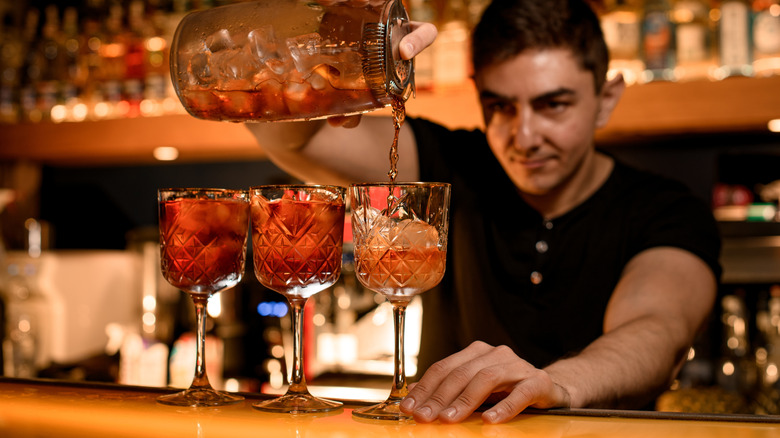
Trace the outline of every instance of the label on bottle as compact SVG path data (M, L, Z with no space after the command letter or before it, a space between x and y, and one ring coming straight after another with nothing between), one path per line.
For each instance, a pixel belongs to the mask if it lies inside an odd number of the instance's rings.
M677 55L679 63L698 62L705 60L707 56L706 30L703 25L695 24L683 24L677 26Z
M672 68L670 57L670 51L672 47L672 41L673 33L672 24L665 12L649 12L645 17L643 43L645 63L648 70L660 70Z
M750 54L749 25L749 6L745 3L732 1L730 2L724 2L721 6L720 35L720 45L721 65L737 67L751 63Z
M753 33L754 46L757 53L768 55L780 55L780 16L774 16L768 10L758 13L755 19Z
M614 58L635 59L639 57L638 51L640 43L640 28L635 16L624 13L622 15L614 14L605 18L602 23L605 40L610 50L611 56Z

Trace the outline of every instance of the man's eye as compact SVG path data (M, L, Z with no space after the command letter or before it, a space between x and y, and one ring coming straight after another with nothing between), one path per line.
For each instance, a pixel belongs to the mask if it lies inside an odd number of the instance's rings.
M506 115L510 115L515 113L516 109L515 105L510 102L500 101L493 101L485 103L486 108L492 113L500 113Z
M568 101L558 100L548 100L539 102L534 105L537 111L560 112L564 110L570 106L570 103Z

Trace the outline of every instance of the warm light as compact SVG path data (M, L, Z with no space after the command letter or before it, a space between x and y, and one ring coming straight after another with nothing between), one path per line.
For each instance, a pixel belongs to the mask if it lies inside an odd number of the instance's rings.
M772 363L767 366L764 374L765 384L774 384L778 380L779 374L777 364Z
M222 307L221 298L222 294L218 294L211 297L208 302L207 307L207 311L209 315L213 318L218 318L221 314Z
M145 296L142 301L143 305L143 309L146 311L154 311L156 307L156 298L153 296L148 295L150 296Z
M172 161L177 159L179 155L178 149L174 147L158 147L154 149L153 154L154 158L160 161Z
M83 103L75 104L72 111L72 116L75 121L84 121L88 114L88 109L87 105Z
M154 52L163 50L166 44L164 39L160 37L151 37L146 42L146 46L147 50Z
M284 350L283 346L279 345L274 345L271 349L271 353L273 357L278 358L280 358L284 356Z
M314 325L320 327L326 324L326 319L324 315L320 313L318 313L313 316L312 321Z
M773 119L768 122L768 127L769 131L774 132L780 132L780 119Z
M142 320L143 324L147 326L151 326L155 325L156 321L156 316L151 312L145 312L142 316Z
M690 348L688 354L687 360L689 360L689 361L694 359L696 355L695 350L694 348Z
M736 349L739 345L739 341L737 338L732 336L727 339L727 346L731 349Z
M156 101L149 99L143 99L140 104L140 109L141 113L145 116L156 115L160 112L159 105Z
M733 363L731 362L725 362L722 367L722 371L724 375L729 376L733 375L735 371L735 367Z
M351 299L349 295L347 294L343 294L338 297L337 302L338 307L345 310L349 309L351 305Z
M65 106L60 104L61 105L54 105L51 110L51 120L56 123L60 123L60 122L64 121L67 115L67 110Z
M228 378L224 383L224 389L227 391L232 392L236 392L240 390L240 383L237 379L233 378Z
M780 5L778 4L774 4L770 6L769 11L769 12L772 16L776 17L780 16Z
M104 118L108 116L109 112L109 107L107 103L105 102L100 102L96 104L95 103L94 112L97 118Z

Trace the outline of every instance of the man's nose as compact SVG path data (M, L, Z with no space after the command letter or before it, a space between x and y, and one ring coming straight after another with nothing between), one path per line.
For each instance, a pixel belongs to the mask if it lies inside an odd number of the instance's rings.
M513 144L515 148L523 150L531 148L537 145L539 138L533 111L530 107L518 104L515 112L515 116L512 121L513 125L512 130Z

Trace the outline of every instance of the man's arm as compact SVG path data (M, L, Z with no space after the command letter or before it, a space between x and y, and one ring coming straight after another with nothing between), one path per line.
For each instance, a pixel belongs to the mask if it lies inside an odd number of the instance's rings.
M343 185L359 181L385 181L390 168L389 153L394 134L393 122L389 117L361 116L334 117L326 121L298 122L251 123L245 124L273 162L284 170L302 181ZM419 175L415 140L409 125L404 125L401 130L399 144L398 180L417 180ZM436 27L429 23L411 22L413 31L400 41L400 54L403 59L411 59L433 42L437 34Z
M617 407L625 405L636 406L648 401L667 386L677 373L696 335L712 308L716 291L716 280L711 270L701 259L682 249L663 247L646 250L635 257L628 263L608 305L604 323L604 334L575 356L560 360L541 370L534 368L505 346L493 347L479 341L432 366L401 405L403 412L413 413L417 421L424 422L439 420L450 423L464 420L492 395L500 394L504 398L482 414L483 421L497 423L511 419L527 407L547 408L556 407Z

